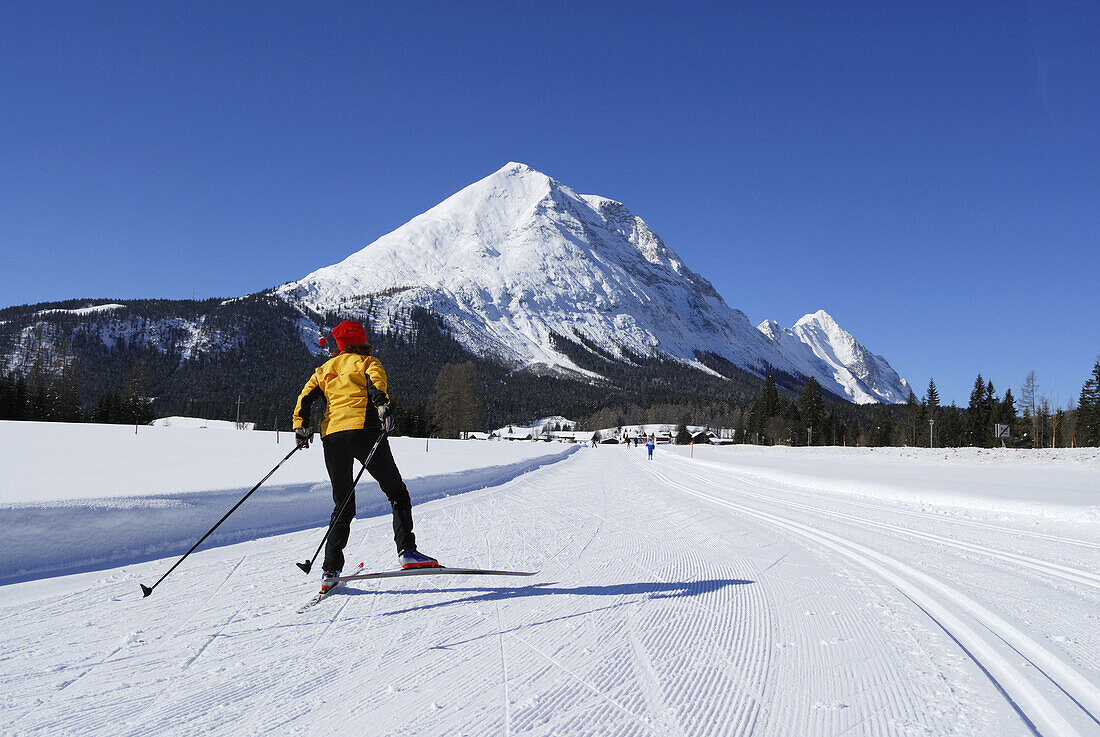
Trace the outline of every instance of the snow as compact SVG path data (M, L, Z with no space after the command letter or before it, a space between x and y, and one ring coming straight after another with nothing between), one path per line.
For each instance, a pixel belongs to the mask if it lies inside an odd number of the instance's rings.
M884 358L873 354L842 328L830 314L822 309L798 320L792 328L783 329L773 320L766 320L756 327L759 331L778 346L804 376L814 376L821 386L857 404L880 403L903 403L907 401L911 391L910 385L898 375Z
M255 424L250 422L242 423L239 428L235 421L217 420L212 420L200 418L173 416L154 420L150 425L156 427L165 427L199 429L228 430L237 430L252 431Z
M721 459L718 466L751 476L823 492L849 495L934 511L939 514L1005 513L1022 518L1029 516L1070 521L1100 522L1100 452L1097 448L1028 450L963 448L940 449L910 448L800 448L739 445L728 448L695 447L693 455L701 465L711 465L711 459ZM1058 472L1052 479L1052 468Z
M0 529L7 530L0 542L0 583L74 572L185 551L293 448L293 433L228 431L234 424L186 418L167 418L160 427L0 421L0 437L6 447L0 496ZM464 442L392 438L392 449L414 501L423 501L503 482L569 452L564 446L492 443L489 452L471 455ZM331 511L331 489L319 443L287 462L210 540L226 544L265 535L309 528L326 522ZM390 509L384 495L368 493L357 500L360 515L380 514Z
M892 368L878 381L859 364L826 366L797 338L791 343L767 339L740 311L729 307L706 279L687 268L680 257L623 204L604 197L581 194L524 164L512 162L334 265L327 266L275 290L292 305L321 312L336 307L364 312L377 332L393 328L411 310L422 306L437 314L466 349L519 367L543 365L590 376L554 346L553 332L577 343L586 342L615 357L663 355L714 374L697 360L697 352L716 354L751 372L761 375L770 368L817 378L825 389L863 401L906 401L889 381Z
M665 735L966 735L1086 737L1100 728L1100 522L1096 515L1100 454L1096 449L1044 451L703 447L660 446L650 462L643 448L526 443L435 441L398 440L394 450L406 478L463 478L490 468L466 493L417 501L414 511L420 547L450 565L539 570L533 579L417 578L355 583L305 614L294 613L318 585L291 564L312 554L328 520L319 449L294 458L274 478L317 498L314 522L288 533L264 531L194 553L146 600L137 584L151 584L174 562L177 551L101 565L98 570L0 586L0 735L313 734L357 735L608 734ZM196 489L240 495L286 451L270 433L168 428L122 428L0 423L4 508L35 509L47 527L22 543L40 555L70 545L73 533L91 525L156 547L158 529L142 542L128 528L160 512L153 504L117 521L81 500L160 501L160 493L135 494L129 471L161 463L169 499L196 501L207 526L220 515L226 500L203 504ZM389 515L378 507L358 510L347 552L373 571L393 566ZM255 524L278 521L288 497L260 503L265 487L239 511L253 510ZM4 519L5 538L22 523Z
M109 303L107 304L93 305L82 308L70 309L52 309L42 310L35 314L58 314L87 315L102 312L106 312L118 309L125 309L125 306L117 303Z
M99 342L109 350L132 347L156 350L163 353L177 350L180 354L180 367L200 353L212 351L222 352L243 346L246 337L244 329L239 326L222 329L208 326L205 317L167 316L150 319L126 309L124 305L108 304L71 310L43 310L36 314L62 313L78 315L88 318L72 326L71 330L63 335L59 325L51 322L36 322L24 326L16 335L4 357L7 370L20 373L25 367L34 364L34 356L45 348L48 355L54 353L67 340L82 338ZM304 342L310 333L299 322L299 333ZM125 309L124 313L114 314L117 309ZM314 341L313 350L318 349Z

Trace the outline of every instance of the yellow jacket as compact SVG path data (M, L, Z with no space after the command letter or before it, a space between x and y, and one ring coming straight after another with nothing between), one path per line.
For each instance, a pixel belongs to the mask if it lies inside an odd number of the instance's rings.
M348 430L380 427L375 407L388 402L386 373L380 361L376 357L344 352L335 356L316 369L305 385L298 398L293 417L293 428L297 429L308 422L312 403L323 395L326 401L326 410L320 432L322 437L337 432Z

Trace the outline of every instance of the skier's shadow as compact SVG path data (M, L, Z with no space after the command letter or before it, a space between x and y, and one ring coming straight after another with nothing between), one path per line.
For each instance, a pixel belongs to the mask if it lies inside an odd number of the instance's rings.
M381 589L370 592L349 590L345 593L372 593L376 595L403 595L432 593L436 594L455 593L468 595L392 611L380 612L379 616L406 614L459 604L498 601L530 597L567 595L609 597L629 597L604 606L577 611L537 622L531 622L512 628L508 632L585 616L598 612L636 605L647 600L688 598L718 591L727 587L753 584L753 581L737 579L711 579L685 582L644 582L624 584L557 587L554 582L542 583L519 587L469 587L432 590L428 589ZM440 644L430 649L446 649L500 634L493 632L468 639Z
M467 587L432 589L377 589L370 591L357 590L349 587L344 594L400 595L405 596L420 594L468 594L444 600L379 613L380 617L423 611L461 604L492 602L532 597L569 595L578 596L619 597L637 595L644 595L600 609L607 609L653 599L667 599L693 597L718 591L727 587L751 584L755 581L736 579L708 579L704 580L677 582L646 582L568 587L558 587L555 582L541 583L518 587Z

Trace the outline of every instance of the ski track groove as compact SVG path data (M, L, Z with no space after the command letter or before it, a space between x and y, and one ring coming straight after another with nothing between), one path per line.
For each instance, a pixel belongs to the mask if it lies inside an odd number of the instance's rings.
M493 602L498 630L498 644L500 656L501 680L501 685L503 693L503 709L505 736L510 737L511 733L511 723L508 661L504 639L504 629L499 598ZM485 534L485 544L488 568L494 565L488 525ZM499 504L494 500L493 505L498 517L500 516Z
M200 613L205 610L208 606L217 596L249 557L246 553L210 595L170 632L159 636L155 640L159 640L165 637L173 638Z
M116 648L97 662L92 664L75 677L59 686L53 694L47 699L46 704L52 704L67 689L75 684L83 678L112 660L118 653L126 649L128 643L124 643ZM166 636L174 637L178 631L196 616L213 598L212 594L182 622L169 633L163 633L155 638L154 643ZM220 591L248 557L247 553L233 567L214 592ZM76 592L65 599L83 594L84 598L88 596L88 592ZM28 713L11 725L16 726L24 719L31 715ZM156 701L156 696L152 701Z
M978 544L952 540L936 534L907 528L798 502L783 500L781 503L790 508L833 517L862 525L869 526L958 549L993 557L1005 562L1014 563L1073 583L1100 588L1100 575L1078 569L1007 551L999 550ZM739 490L740 494L771 503L776 501L775 497ZM722 486L702 477L695 477L714 488L725 489ZM769 489L767 485L752 481L747 481L757 488Z
M740 676L735 684L727 684L722 689L713 686L708 690L729 694L730 701L721 713L736 714L743 710L750 712L746 720L746 728L751 730L757 719L756 708L760 704L759 692L746 694L751 704L744 707L731 703L745 686L744 681L758 680L763 674L752 670L746 675L748 664L743 661L757 654L752 646L758 646L764 641L760 633L745 634L743 622L754 622L766 618L763 602L749 602L755 605L747 612L739 611L736 606L715 607L704 604L698 596L686 600L687 605L712 618L702 627L685 626L675 627L675 634L660 640L665 649L674 652L706 652L723 661L729 672ZM687 701L691 694L707 690L707 683L698 683L702 676L701 672L698 677L679 679L672 695L679 702ZM703 565L697 554L689 554L681 575L686 576ZM716 724L716 735L741 734L741 729L732 730ZM662 580L658 574L644 566L641 561L634 561L635 566L657 580ZM752 660L767 664L767 655ZM719 679L727 680L726 674L720 674ZM650 621L655 624L662 622L659 618ZM712 571L716 574L725 573L720 569ZM726 575L734 579L732 572ZM730 654L737 653L738 658Z
M763 694L759 711L752 713L764 721L745 725L746 733L759 727L771 733L786 735L803 734L833 734L854 729L870 719L896 723L906 719L906 714L920 714L920 706L894 685L903 680L892 662L863 656L853 649L861 643L873 642L876 634L872 622L864 618L838 619L829 622L830 635L827 639L805 643L806 647L796 649L792 673L777 672L775 678L807 678L806 690L817 693L829 693L833 681L851 686L845 701L857 696L864 717L853 725L841 718L852 712L843 711L854 703L817 703L810 712L792 710L791 704L774 704L769 708ZM814 597L814 593L795 590L766 606L768 612L798 609L803 600ZM765 580L767 573L789 557L790 550L776 557L769 556L760 564L756 578ZM858 610L861 605L846 590L836 604L844 610ZM862 663L859 672L849 666L850 662ZM770 671L771 651L770 647L766 670ZM783 594L785 586L774 593ZM761 587L767 593L772 587Z
M789 500L781 500L772 495L764 495L739 488L736 493L770 504L782 503L790 508L843 520L863 528L874 527L913 539L937 543L947 548L989 557L1000 564L1006 576L1017 577L1021 567L1036 580L1054 586L1061 583L1062 589L1083 600L1098 601L1092 591L1081 590L1080 585L1095 590L1100 588L1100 576L1087 571L976 543L950 540L941 536L853 516ZM1096 670L1099 651L1085 647L1084 651L1064 650L1066 656L1079 666ZM746 482L753 487L774 493L786 493L793 491L785 486L776 487L763 484L754 477L747 480L738 477L738 483ZM711 478L690 474L692 478L713 488L728 492L729 488ZM1061 623L1055 622L1047 625L1061 628L1066 632L1073 633L1072 629ZM1030 603L1021 599L1017 604L1024 608ZM1097 709L1089 710L1094 722ZM998 531L1013 529L994 526Z
M320 659L313 656L315 650L325 639L351 601L351 597L338 592L331 597L333 604L338 604L321 631L304 651L299 652L292 660L289 666L285 666L279 675L265 674L269 677L260 681L263 685L253 691L265 695L260 704L253 707L246 723L237 730L241 733L256 734L264 734L290 723L299 717L299 713L289 715L277 724L256 724L269 715L269 708L280 699L286 699L292 697L296 683L286 684L282 674L297 674L303 671L302 664L309 657L311 666ZM361 557L363 548L367 538L365 533L361 531L359 544L355 548L354 557ZM307 615L315 611L317 606L308 610ZM305 616L294 613L294 617ZM299 704L299 710L306 707Z
M1001 525L981 520L962 518L946 514L939 514L897 506L886 506L830 492L823 492L829 495L830 500L847 505L871 509L882 513L909 516L967 527L986 529L1003 534L1030 537L1066 545L1100 549L1100 543L1096 542ZM737 480L766 488L782 488L784 492L793 493L813 499L820 499L823 495L797 486L796 482L776 480L741 469L711 464L704 461L700 465L729 475L736 474ZM683 462L682 458L677 458L675 462Z
M1100 543L1060 536L996 524L979 520L966 519L942 514L937 514L916 510L905 509L900 507L892 508L876 504L850 499L843 499L841 503L865 508L888 514L898 514L968 527L985 529L1004 534L1030 537L1066 545L1070 545L1095 549L1100 549ZM791 489L801 494L797 489Z
M759 511L694 489L654 472L666 484L726 508L766 521L815 541L875 572L892 583L931 617L934 622L947 633L986 674L1031 727L1041 735L1068 737L1081 734L1029 680L1021 668L1009 661L937 598L937 594L951 605L966 611L982 626L989 629L1021 655L1036 665L1052 684L1069 696L1093 722L1100 726L1096 716L1100 711L1100 693L1078 673L1059 661L1038 643L965 595L891 557L836 535L820 531L773 513ZM680 470L688 477L726 491L730 490L708 478ZM769 503L790 506L784 501L770 497Z
M718 592L708 591L684 599L684 604L700 613L686 622L672 621L676 616L671 609L661 609L644 622L653 637L637 632L637 607L627 612L627 640L633 654L635 675L641 687L640 696L653 705L656 716L666 716L681 709L692 715L700 705L692 698L700 694L709 694L703 712L725 716L694 720L690 733L727 735L751 732L759 716L760 687L746 687L747 682L761 682L769 657L757 651L767 641L763 632L746 634L743 622L756 623L766 619L766 604L753 596L759 589L737 593L748 599L748 611L727 600L728 588ZM654 538L690 525L690 514L679 520L659 519L659 524L672 526L669 532L622 522L613 523L605 518L612 534L623 543L623 561L646 575L646 580L668 584L670 579L690 581L703 571L717 577L736 578L732 571L709 564L699 552L699 546L689 546L679 551L668 574L658 573L651 551L660 547L650 544ZM674 661L682 653L706 653L706 665L680 677L669 676L667 688L660 687L656 663L646 650ZM751 660L757 667L748 666L743 660ZM709 603L714 596L720 600Z

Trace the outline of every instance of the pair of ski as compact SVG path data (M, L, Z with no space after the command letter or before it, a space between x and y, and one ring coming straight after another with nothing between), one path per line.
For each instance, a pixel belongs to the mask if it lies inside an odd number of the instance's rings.
M384 571L369 573L362 573L365 564L361 562L352 574L336 577L334 587L318 594L296 611L300 614L313 607L336 591L348 581L430 575L488 575L511 576L534 576L538 572L526 572L502 570L467 568L452 568L440 566Z

